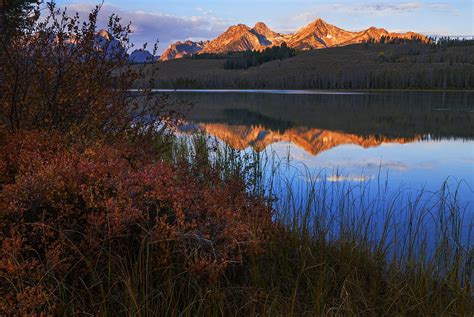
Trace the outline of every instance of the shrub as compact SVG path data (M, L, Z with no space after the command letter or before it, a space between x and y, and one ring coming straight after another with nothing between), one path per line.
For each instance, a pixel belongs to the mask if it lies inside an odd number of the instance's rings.
M77 15L69 16L66 11L56 9L54 3L48 3L42 20L36 15L31 15L24 27L0 39L0 58L1 64L0 87L0 128L10 133L25 130L35 130L54 131L68 136L68 141L76 143L93 141L100 138L109 140L137 134L145 134L163 124L175 124L179 116L175 113L179 105L167 103L166 97L157 97L152 94L150 81L140 83L140 89L132 96L130 90L139 79L145 77L144 68L128 65L126 51L133 46L129 42L130 25L123 26L119 17L114 15L110 17L107 30L96 31L97 22L100 6L91 11L88 21L82 22Z
M192 276L211 282L217 280L226 269L234 263L241 263L249 256L259 254L271 228L271 208L264 203L247 195L243 181L237 179L223 182L216 172L208 171L205 179L197 179L186 166L176 169L160 161L127 159L123 153L127 153L126 145L122 148L103 145L82 150L55 146L49 134L33 132L9 137L1 152L5 157L1 172L4 179L15 179L14 183L5 184L0 195L1 216L0 231L2 250L0 257L0 279L1 291L0 310L7 314L26 314L61 311L59 289L63 288L86 287L94 291L94 283L106 278L112 259L126 259L132 264L136 259L140 248L144 243L154 246L152 265L156 268L174 266Z

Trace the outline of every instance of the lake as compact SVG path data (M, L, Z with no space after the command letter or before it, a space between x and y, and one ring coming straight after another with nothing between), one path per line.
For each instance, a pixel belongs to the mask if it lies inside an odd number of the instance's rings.
M243 152L256 151L263 154L268 161L265 169L277 169L278 179L284 181L279 185L272 181L277 193L284 194L288 187L292 189L292 204L307 204L306 198L310 188L325 188L325 196L337 196L346 190L354 194L351 200L343 203L353 205L354 215L362 204L370 205L369 201L378 201L376 209L387 210L390 204L394 204L400 209L423 209L428 212L439 207L433 197L438 197L440 192L450 197L463 214L463 226L467 228L473 222L474 208L474 92L359 92L230 90L176 91L162 91L178 99L192 102L194 106L186 113L187 124L182 127L182 132L202 131ZM329 213L335 214L340 208L341 201L330 208ZM471 233L463 233L464 243L471 237ZM420 193L427 193L424 199L416 200ZM311 208L322 209L321 202ZM395 195L398 202L393 203Z

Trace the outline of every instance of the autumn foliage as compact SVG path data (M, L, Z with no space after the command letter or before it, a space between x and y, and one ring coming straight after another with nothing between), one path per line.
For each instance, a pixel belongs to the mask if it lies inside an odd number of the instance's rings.
M1 293L0 310L7 313L29 313L43 311L54 311L57 300L54 290L58 279L71 286L78 282L78 276L87 281L93 275L105 274L111 256L115 258L126 257L132 260L142 245L146 243L154 246L154 259L150 265L161 266L177 265L194 277L216 280L230 265L244 262L247 256L261 253L267 230L271 228L271 212L267 205L247 194L243 182L238 180L224 182L210 171L205 181L198 181L185 165L175 169L161 161L141 160L131 161L126 158L127 146L101 146L81 150L74 148L61 148L60 138L41 132L28 132L9 136L2 148L1 171L3 186L0 198L2 217L0 227L2 246L0 262Z
M201 170L199 178L186 161L172 163L163 159L168 134L180 121L176 104L170 105L166 97L157 98L146 88L132 94L128 91L140 74L140 70L127 68L125 55L130 27L121 27L119 18L111 16L108 32L98 40L108 42L97 45L96 23L99 7L92 11L88 21L82 25L77 16L69 16L49 5L49 15L45 21L35 20L26 28L13 34L3 45L1 53L2 67L0 111L0 315L15 315L45 313L60 314L65 308L64 293L70 290L86 288L92 297L102 291L111 270L124 263L135 264L143 247L154 250L146 264L156 268L173 268L192 279L202 279L210 283L217 280L227 269L244 262L248 256L259 254L271 226L271 210L265 202L248 194L243 179L223 180L219 171L208 168ZM118 42L123 49L111 51L108 45Z
M54 131L68 137L68 141L85 143L99 139L110 141L116 138L148 133L157 127L166 124L175 125L180 118L177 114L178 105L170 105L164 97L155 97L150 90L152 81L142 82L140 89L133 94L129 91L137 79L144 77L143 67L133 68L127 63L126 51L133 46L129 41L130 25L122 25L119 17L112 15L109 20L107 30L97 31L97 18L100 11L100 5L93 9L87 21L81 21L78 15L69 15L67 11L58 10L52 2L42 9L44 16L40 21L37 16L31 16L32 21L23 28L0 37L0 59L1 63L0 88L0 127L9 133L25 130L33 130Z

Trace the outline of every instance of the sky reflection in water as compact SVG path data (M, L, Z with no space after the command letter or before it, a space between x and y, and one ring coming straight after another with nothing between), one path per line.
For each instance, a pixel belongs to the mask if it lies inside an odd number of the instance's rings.
M389 195L401 191L414 198L420 191L437 192L446 181L452 193L456 194L465 213L466 224L470 223L474 218L474 93L466 92L386 92L355 94L338 94L322 93L306 94L241 93L205 91L197 93L186 91L171 94L177 98L191 101L195 105L188 115L189 124L184 130L203 130L238 149L265 151L267 156L276 155L281 162L290 159L291 168L281 168L279 174L291 181L292 190L303 198L306 183L322 182L339 186L357 186L361 184L371 188L369 196L383 183Z
M195 127L202 129L237 148L244 149L250 147L260 150L275 151L278 156L287 157L290 152L293 163L301 163L316 173L324 170L331 181L367 181L378 177L380 172L388 175L390 183L395 187L401 186L417 189L438 190L446 179L453 184L463 182L460 196L463 201L474 203L474 92L389 92L345 94L322 92L283 94L268 92L264 94L256 91L244 94L218 91L195 92L189 90L172 94L180 99L191 101L194 105L188 117Z

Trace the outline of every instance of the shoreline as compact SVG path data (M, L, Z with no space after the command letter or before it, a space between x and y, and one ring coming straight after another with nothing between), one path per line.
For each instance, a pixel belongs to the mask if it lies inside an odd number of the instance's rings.
M271 88L265 89L243 88L245 89L237 88L199 88L181 89L159 88L135 88L133 89L129 89L130 92L139 92L147 89L151 89L152 92L191 92L214 93L254 93L297 94L332 94L338 92L342 94L359 94L377 92L455 92L474 93L474 89L285 89Z

